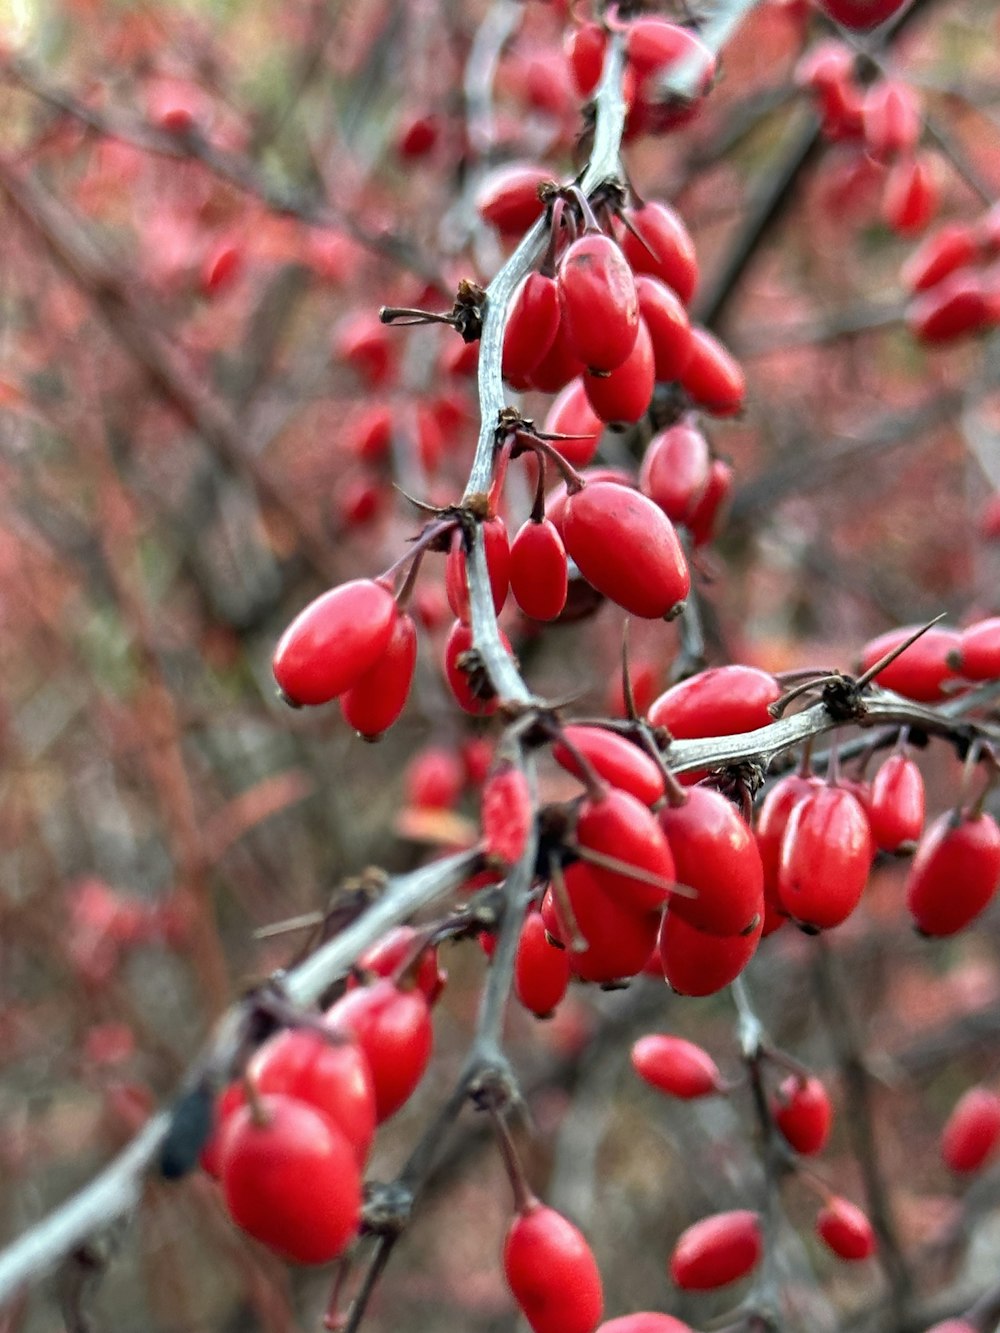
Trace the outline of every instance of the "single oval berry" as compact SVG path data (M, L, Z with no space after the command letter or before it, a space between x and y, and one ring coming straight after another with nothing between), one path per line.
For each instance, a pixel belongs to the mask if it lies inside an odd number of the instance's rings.
M821 1080L813 1076L803 1077L791 1074L781 1083L773 1110L775 1123L786 1140L796 1152L806 1156L818 1154L827 1144L832 1123L832 1106L827 1092Z
M652 1086L669 1095L686 1100L717 1094L724 1090L722 1075L715 1061L703 1048L682 1038L664 1034L651 1034L638 1040L632 1047L631 1058L633 1066L641 1078Z
M942 343L979 333L994 322L994 314L988 289L979 271L965 268L957 270L946 277L929 290L920 293L911 300L905 312L906 324L920 340L930 343Z
M681 217L674 209L659 201L650 201L640 208L626 208L623 212L626 227L621 248L636 274L645 273L658 278L675 291L685 307L691 302L698 280L698 264L693 240Z
M655 380L664 383L680 380L691 358L691 333L689 317L683 303L673 290L657 278L647 274L639 274L635 280L640 312L649 332L653 350Z
M535 1201L512 1220L505 1240L503 1258L505 1275L512 1293L534 1333L594 1333L602 1315L603 1293L600 1275L594 1256L582 1233L567 1219L555 1210Z
M607 38L604 29L597 23L584 23L569 32L564 41L564 49L574 86L581 97L589 97L597 86L603 67Z
M385 385L393 378L396 364L396 342L390 329L381 323L376 313L361 310L349 315L339 323L334 335L333 350L335 358L351 366L369 388L378 388Z
M484 786L481 803L481 816L484 850L490 856L496 857L507 864L512 864L520 860L525 850L534 819L534 809L528 781L520 768L505 763L489 776Z
M871 1256L877 1248L877 1242L871 1223L865 1213L850 1201L840 1197L833 1197L818 1215L815 1223L817 1235L838 1258L850 1261L861 1261Z
M511 163L495 170L482 183L476 195L476 208L481 218L496 228L504 237L518 238L542 215L545 206L539 196L539 187L551 181L551 175L546 169L526 163Z
M754 835L734 805L723 793L703 785L688 788L683 804L662 806L658 818L672 851L677 881L697 891L694 898L674 896L669 911L697 929L721 936L738 936L749 933L761 922L763 911L763 870Z
M883 217L889 227L899 235L908 236L916 234L925 229L937 213L940 201L940 194L932 162L919 154L899 158L892 166L885 184L882 208Z
M515 388L522 391L530 387L532 373L552 347L560 325L560 309L557 285L553 278L538 272L532 272L525 279L512 301L504 334L502 368L503 378Z
M690 332L690 354L679 379L684 388L696 404L716 416L729 416L738 414L743 408L746 392L746 379L742 368L725 346L707 330L693 326Z
M791 812L798 803L822 782L818 778L795 773L779 779L767 794L760 808L755 833L764 873L765 896L769 895L776 898L780 863L781 845Z
M711 461L708 443L703 434L693 426L681 422L654 435L646 449L639 477L639 488L660 507L675 524L687 521L704 493L708 483Z
M973 264L979 253L979 242L973 229L964 223L950 223L940 227L919 246L905 261L901 273L902 283L911 292L928 291L952 273Z
M616 241L602 233L586 233L569 246L559 264L556 280L564 332L576 356L592 371L610 372L623 364L635 345L639 327L639 308L635 281L630 267Z
M706 87L714 77L716 65L715 57L693 30L656 15L647 15L633 19L628 26L626 38L626 54L629 62L641 79L666 72L688 62L696 63L696 82L700 88Z
M417 947L418 943L426 940L426 933L408 925L400 925L390 930L359 956L348 982L349 990L378 978L389 978L397 982L405 978L414 980L431 1006L439 998L447 982L447 972L440 966L437 947Z
M671 522L655 504L642 494L613 482L592 482L566 499L563 520L563 536L568 552L588 582L632 614L651 619L669 616L690 592L690 574L681 544Z
M875 678L875 684L919 702L938 702L949 696L948 685L956 681L956 673L950 662L951 656L960 650L961 637L956 630L937 626L929 628L898 656L882 669ZM914 633L920 626L908 625L889 631L868 642L861 651L860 669L863 673Z
M661 921L657 944L657 967L672 990L681 996L698 997L714 995L732 983L743 971L755 953L762 937L764 923L761 919L753 929L742 935L722 936L697 929L669 908Z
M660 912L638 912L615 900L605 891L584 862L575 862L563 870L567 902L560 902L550 887L542 901L542 914L546 929L555 941L566 948L572 973L583 980L604 984L637 975L646 965L655 946L660 917ZM586 947L578 948L577 934ZM568 907L572 920L565 914Z
M592 460L605 427L588 402L583 380L577 377L563 388L549 410L542 429L545 434L562 434L581 438L551 441L553 445L573 468L586 467Z
M881 161L889 161L901 154L913 152L921 133L920 108L911 85L897 79L879 79L866 90L863 103L862 114L866 145L872 156Z
M488 572L494 609L497 614L503 609L509 589L510 552L506 527L501 516L495 515L481 523ZM446 589L449 605L454 615L466 625L470 619L467 562L463 533L457 528L452 535L446 566Z
M361 1186L359 1169L353 1148L328 1118L313 1107L290 1097L273 1094L261 1096L257 1108L245 1106L235 1113L227 1128L222 1155L221 1182L226 1205L234 1221L246 1232L285 1258L303 1264L327 1263L342 1253L356 1234L360 1220Z
M529 518L516 535L510 549L509 573L511 590L517 604L524 614L535 620L548 621L557 618L565 607L568 589L568 563L564 542L552 521L545 517L539 521Z
M941 1151L944 1162L954 1173L967 1173L979 1170L993 1154L1000 1140L1000 1096L986 1088L972 1087L963 1095L953 1109L941 1133Z
M734 475L732 467L724 459L714 459L711 464L708 480L704 492L686 521L695 549L713 540L721 524L733 486Z
M665 787L663 773L655 759L623 736L598 726L570 724L562 727L562 735L568 744L558 740L553 747L553 757L562 768L581 779L584 775L573 750L578 751L602 779L614 786L628 792L646 806L652 806L663 798Z
M557 947L549 942L544 922L539 911L530 911L524 920L515 961L514 987L517 998L523 1006L540 1018L549 1017L566 994L570 978L570 958L566 949Z
M820 7L835 21L846 27L856 30L865 30L882 23L902 8L906 0L816 0Z
M903 754L893 754L881 765L872 782L867 811L871 832L878 849L891 853L911 850L923 831L925 815L925 789L922 775L916 763Z
M488 716L497 710L498 701L488 674L474 650L472 628L456 619L445 645L444 663L447 680L457 701L463 710L475 716ZM506 651L513 657L513 650L505 633L501 629L500 638Z
M581 853L593 877L615 901L635 911L653 911L664 906L675 880L674 862L657 817L636 797L619 788L611 788L601 799L586 797L579 808L575 833ZM621 863L621 868L612 868L601 857ZM586 853L593 853L597 859L589 860Z
M556 334L547 353L539 362L532 373L532 386L544 393L553 394L562 390L574 380L584 375L585 366L576 353L568 337L564 322L561 319Z
M956 669L967 679L977 681L994 679L1000 676L1000 617L991 617L971 625L961 633L957 654Z
M772 675L757 668L739 664L733 664L708 669L691 676L668 689L656 699L649 709L648 718L652 726L665 726L674 738L691 739L749 732L770 724L773 719L768 709L781 696L781 688Z
M281 637L274 654L273 673L284 697L295 706L319 705L330 701L352 687L377 663L388 647L397 613L396 605L391 589L382 583L361 578L344 584L327 592L308 605L296 618Z
M637 333L631 350L624 361L606 374L598 375L588 371L584 377L584 386L590 405L601 420L608 423L636 423L644 416L650 405L655 385L655 367L652 340L644 320L639 316Z
M421 1080L431 1056L433 1033L427 999L420 989L402 990L391 980L383 978L369 986L349 991L327 1011L326 1022L333 1031L352 1034L367 1059L371 1072L375 1096L377 1122L382 1123L405 1103Z
M677 1241L669 1261L669 1270L674 1283L686 1290L711 1290L735 1281L749 1273L760 1261L763 1245L758 1214L748 1210L735 1210L714 1215L697 1222L685 1230Z
M874 851L867 815L856 797L846 789L824 785L807 794L792 810L783 835L778 875L778 896L782 907L798 924L811 931L833 928L846 920L858 905L868 878Z
M397 615L386 649L376 662L339 700L341 711L347 723L368 740L375 740L399 718L406 704L414 674L417 655L417 636L415 624L408 613L402 612Z
M404 784L407 806L424 809L452 809L460 797L465 781L463 764L458 754L452 749L439 745L428 745L413 756L408 765L404 777Z
M374 1136L376 1120L375 1092L367 1059L353 1042L332 1042L319 1033L306 1030L289 1030L278 1034L262 1046L250 1063L249 1076L260 1094L281 1094L307 1104L324 1114L341 1132L351 1145L360 1163L365 1161Z
M957 821L950 811L942 815L928 828L919 846L906 881L907 905L918 929L925 935L936 937L950 936L961 930L983 911L995 895L1000 879L1000 829L991 815L985 813Z

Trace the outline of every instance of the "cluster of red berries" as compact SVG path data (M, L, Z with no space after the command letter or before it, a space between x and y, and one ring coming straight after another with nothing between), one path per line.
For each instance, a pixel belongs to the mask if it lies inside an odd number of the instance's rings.
M907 322L925 342L944 342L987 331L1000 321L1000 208L994 206L973 222L951 222L940 227L909 257L902 270L903 282L910 296L907 312Z
M219 1181L229 1215L245 1231L283 1257L301 1263L326 1263L341 1254L355 1237L361 1220L362 1174L377 1126L398 1111L416 1089L430 1060L433 1038L430 1009L445 984L435 953L410 927L394 930L363 956L345 994L312 1026L284 1030L268 1040L253 1056L244 1079L229 1086L218 1099L214 1130L200 1157L205 1170Z

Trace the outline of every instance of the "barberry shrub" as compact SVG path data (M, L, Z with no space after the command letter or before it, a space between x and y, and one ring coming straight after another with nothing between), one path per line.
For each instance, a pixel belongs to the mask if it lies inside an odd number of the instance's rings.
M957 0L707 0L705 4L480 0L207 8L68 0L60 10L19 6L0 38L5 236L2 739L8 763L2 837L4 1176L10 1195L0 1277L4 1327L233 1327L443 1330L528 1325L537 1333L689 1333L696 1328L991 1330L1000 1314L996 1275L998 766L1000 673L995 375L1000 299L1000 163L989 102L997 77L998 7Z

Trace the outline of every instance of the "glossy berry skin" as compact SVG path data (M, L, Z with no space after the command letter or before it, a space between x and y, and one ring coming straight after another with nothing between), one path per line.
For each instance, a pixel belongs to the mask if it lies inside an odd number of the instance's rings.
M701 1291L714 1289L735 1281L749 1273L759 1261L764 1249L758 1214L748 1210L735 1210L710 1216L688 1227L678 1239L670 1258L669 1269L673 1281L682 1289Z
M782 1081L773 1110L775 1123L786 1140L795 1151L807 1157L821 1152L828 1140L832 1123L832 1105L822 1081L812 1075L804 1079L792 1074Z
M611 788L602 799L585 798L579 809L576 828L576 840L593 877L616 902L638 912L653 911L664 906L675 879L673 859L657 817L639 800L621 788ZM625 870L614 870L597 862L587 861L587 851L610 857L636 870L634 875Z
M923 831L925 815L925 789L922 775L917 764L903 754L893 754L881 765L872 782L867 808L869 823L876 846L881 850L891 853L912 850Z
M674 523L686 523L704 493L708 482L711 463L708 444L703 434L694 427L682 422L657 433L651 440L644 455L639 477L640 490L654 501Z
M537 522L529 518L516 535L510 549L509 574L511 591L518 606L527 617L541 621L556 619L565 607L568 591L568 565L565 547L561 536L551 520L544 518Z
M574 86L581 97L589 97L599 82L604 60L607 38L604 29L597 23L584 23L568 32L564 42L564 50Z
M464 664L465 656L473 649L473 637L471 628L457 619L446 641L444 660L446 676L454 696L463 710L475 716L488 716L497 710L498 701L489 686L488 678L474 669L471 673ZM501 629L500 637L507 651L514 656L508 638Z
M568 337L564 323L561 321L549 350L532 372L532 386L545 393L558 393L574 380L584 375L586 368L576 353Z
M904 6L905 0L817 0L818 5L830 18L846 27L856 30L865 30L884 22Z
M234 1221L249 1234L286 1259L302 1264L325 1264L343 1253L356 1233L360 1219L361 1193L359 1169L352 1146L334 1125L315 1108L290 1097L271 1094L260 1097L260 1109L267 1122L258 1126L249 1105L236 1112L227 1128L223 1149L221 1182L225 1203Z
M550 889L543 898L542 913L547 931L557 942L566 945L572 974L583 980L601 984L637 975L647 963L655 946L660 916L659 912L639 913L616 901L605 891L584 862L578 862L566 867L563 871L569 904L579 932L588 946L582 950L572 948L573 936L569 922L563 920L561 908Z
M638 492L612 482L589 482L584 489L566 498L563 520L563 536L568 552L588 582L630 613L650 620L670 615L690 592L690 574L681 544L672 524L654 503Z
M313 601L298 615L280 639L273 658L274 676L284 697L295 706L319 705L330 701L355 685L380 659L388 647L397 613L392 591L382 583L361 579L342 584Z
M221 1177L222 1147L226 1128L236 1111L246 1104L245 1088L241 1079L229 1084L217 1097L213 1111L212 1130L202 1148L199 1158L199 1162L203 1170L216 1179Z
M977 681L994 679L1000 676L1000 617L991 617L971 625L961 633L957 654L957 668L965 679Z
M762 937L763 919L750 931L742 935L723 936L696 929L674 911L668 910L662 918L657 941L657 963L668 985L680 996L699 997L716 994L734 981L740 975L755 953Z
M412 926L400 925L390 930L359 956L347 987L353 990L359 983L359 978L366 982L376 978L390 978L398 981L404 964L412 964L406 970L407 978L414 980L432 1006L439 998L447 982L447 973L439 964L437 947L422 947L414 963L416 944L422 933Z
M521 932L515 962L514 988L518 999L523 1006L541 1019L550 1016L565 995L570 979L570 958L567 950L553 945L548 940L544 922L539 912L531 910L526 917Z
M419 1083L430 1059L433 1037L429 1008L426 998L420 989L402 990L392 980L382 979L369 986L349 991L327 1011L326 1022L334 1031L352 1034L369 1062L375 1095L377 1123L382 1123L403 1105Z
M639 324L638 296L632 271L619 246L611 237L598 233L586 233L568 247L559 264L556 280L564 332L576 356L592 371L611 371L622 365L635 345Z
M487 854L509 865L519 861L524 853L534 817L532 798L526 778L520 769L505 762L487 778L482 794L481 811L484 850Z
M871 1223L863 1211L845 1198L835 1197L818 1213L815 1225L817 1235L838 1258L850 1261L860 1261L868 1258L875 1253L877 1242Z
M254 1056L248 1073L260 1094L280 1094L308 1104L326 1116L341 1132L351 1145L360 1164L364 1163L375 1132L376 1116L375 1092L367 1059L353 1042L332 1043L316 1032L288 1030L270 1039Z
M821 783L818 778L796 774L787 775L777 781L767 794L760 808L755 832L764 872L765 895L777 896L781 846L788 820L794 807Z
M494 171L484 180L476 196L476 208L482 218L496 228L503 237L518 238L543 214L544 206L538 195L539 186L551 180L551 174L543 168L523 163L512 163Z
M344 720L367 740L375 740L399 718L406 704L414 674L417 655L417 636L415 624L408 613L402 612L397 615L386 649L376 663L348 690L340 696L339 703Z
M562 728L562 735L590 764L600 777L614 787L628 792L645 806L652 806L663 798L665 787L663 774L658 764L651 756L623 736L597 726L569 724ZM560 766L578 778L583 776L576 758L566 744L558 740L553 747L553 757Z
M649 332L653 350L655 380L666 383L678 380L686 369L691 357L691 333L689 317L683 303L673 290L660 280L648 274L639 274L635 280L640 312Z
M652 726L665 726L674 738L689 739L749 732L770 724L773 719L767 708L780 697L781 689L774 677L756 668L737 664L707 669L676 684L659 696L649 708L648 719Z
M583 437L578 439L557 440L552 442L562 456L575 468L586 467L592 460L605 427L588 402L583 381L578 378L565 386L550 408L544 422L543 429L546 434L561 434Z
M665 1094L685 1100L689 1100L719 1093L723 1088L722 1075L716 1063L704 1049L687 1040L667 1034L650 1034L634 1043L631 1054L633 1067L642 1079Z
M690 354L679 379L684 388L696 404L716 416L734 416L742 410L746 393L746 379L742 368L725 346L704 328L692 327L690 334Z
M906 881L907 905L918 930L925 935L935 937L949 936L961 930L983 911L995 895L1000 879L1000 829L991 815L985 814L956 823L949 812L942 815L928 827L920 843Z
M689 1325L669 1315L651 1312L639 1312L608 1321L600 1325L596 1333L694 1333Z
M494 611L499 614L505 603L509 589L509 574L510 556L507 530L502 518L493 516L481 524ZM453 534L446 565L446 591L450 607L457 618L465 624L469 623L469 597L467 579L467 561L462 533L457 529Z
M714 459L710 467L708 481L702 496L685 522L695 548L705 545L713 539L719 529L732 491L734 476L732 467L724 459Z
M599 1323L603 1307L603 1293L601 1279L593 1254L582 1233L556 1210L535 1201L513 1219L504 1242L503 1263L506 1280L533 1333L593 1333Z
M673 897L669 911L697 929L721 936L738 936L751 932L760 922L763 912L763 869L753 833L731 801L723 794L706 786L689 787L683 805L661 807L658 818L673 854L677 881L696 890L696 898Z
M538 272L533 272L527 276L513 299L504 333L502 371L504 379L516 389L525 390L530 386L532 373L552 347L560 325L560 309L557 285L553 278Z
M644 320L639 316L638 329L631 350L624 361L606 375L598 375L588 372L584 377L584 385L589 403L599 418L606 423L634 423L639 421L649 408L655 384L655 365L652 341Z
M799 924L812 932L840 925L854 911L864 890L874 853L870 829L865 811L852 793L842 788L822 786L810 793L792 809L783 837L778 875L778 895L782 908Z
M950 1170L957 1173L970 1173L979 1170L994 1153L1000 1140L1000 1098L994 1091L981 1087L972 1087L963 1095L953 1109L941 1133L941 1152L943 1160Z
M949 657L960 650L961 638L957 631L936 626L929 629L875 676L875 684L919 702L938 702L950 696L946 686L956 681L956 674ZM863 648L859 664L862 673L910 636L920 626L910 625L889 631L868 642Z
M689 231L678 213L663 202L651 201L640 209L625 208L624 217L634 230L625 230L622 241L622 248L635 273L646 273L658 278L674 291L686 307L690 302L698 282L698 267L695 247Z

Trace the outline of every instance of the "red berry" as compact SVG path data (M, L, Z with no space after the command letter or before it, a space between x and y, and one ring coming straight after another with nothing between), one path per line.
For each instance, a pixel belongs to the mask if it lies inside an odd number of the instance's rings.
M456 752L443 746L431 745L418 752L411 760L406 770L405 779L406 803L412 807L426 809L452 809L457 802L464 786L464 771L461 759Z
M342 713L347 723L368 740L375 740L397 720L406 704L415 669L417 650L416 628L410 615L404 612L397 616L387 647L379 659L339 700Z
M697 82L701 87L709 84L714 76L716 63L715 58L694 31L655 15L637 17L629 23L626 38L626 56L640 78L656 74L663 74L690 61L698 61Z
M714 538L719 528L733 486L733 471L730 465L721 459L714 459L711 465L705 491L686 521L695 548L705 545Z
M570 724L561 728L564 739L583 755L600 777L616 788L622 789L647 806L655 805L663 797L665 787L663 773L655 759L623 736L596 726ZM553 757L559 765L579 779L583 774L575 756L563 741L557 741L553 747Z
M907 905L918 929L925 935L939 937L956 934L981 913L993 898L1000 882L1000 829L990 814L956 819L952 811L942 815L930 825L921 841L907 878Z
M630 267L616 241L602 233L586 233L568 247L560 262L556 279L564 333L575 355L592 371L610 372L623 365L635 345L639 326L639 308L635 281Z
M510 552L506 527L501 517L493 516L481 524L494 609L498 615L505 603L509 589ZM455 616L466 625L470 617L467 577L467 562L463 536L461 529L456 529L452 536L446 567L446 590L450 607Z
M671 288L657 278L641 273L635 280L640 313L648 328L653 347L655 379L659 382L670 382L679 380L688 366L692 351L690 321L684 305Z
M235 1222L249 1234L285 1258L300 1263L327 1263L342 1253L356 1234L360 1218L361 1194L359 1169L352 1146L329 1119L311 1106L287 1096L266 1095L259 1098L259 1111L265 1122L258 1125L253 1107L246 1106L236 1112L227 1128L223 1152L221 1182L226 1205Z
M362 980L366 982L374 978L389 978L400 981L400 971L407 962L413 964L406 970L424 994L429 1004L433 1004L440 996L447 981L447 972L440 967L436 947L426 947L420 950L414 964L415 946L422 933L410 925L401 925L390 930L359 956L352 976L348 982L349 989L355 988Z
M957 651L959 660L957 668L966 679L978 681L1000 678L1000 617L992 617L973 624L961 633L959 647Z
M488 716L497 710L498 702L484 668L479 663L473 648L473 637L471 628L456 619L446 642L444 660L447 679L456 699L464 711L476 716ZM500 637L507 652L513 657L512 649L505 633L501 630Z
M358 683L387 651L398 611L391 589L385 584L365 579L351 581L329 591L308 605L285 631L275 651L273 662L274 676L285 698L295 706L323 704L342 694Z
M244 253L241 245L224 239L211 249L204 261L201 273L201 289L206 296L214 296L232 284L239 276L244 264Z
M832 1106L823 1082L814 1076L802 1077L792 1074L783 1081L779 1088L777 1102L773 1109L775 1122L784 1137L794 1150L803 1155L813 1155L820 1152L828 1141L832 1120Z
M650 707L648 717L652 726L665 726L674 738L687 739L720 736L751 731L770 724L773 719L767 708L781 696L781 689L774 677L758 668L739 664L733 664L704 670L669 688Z
M393 411L387 406L376 404L364 409L346 423L343 447L356 455L365 462L377 463L387 456L390 449L394 422Z
M566 550L559 532L547 517L537 522L529 518L518 532L510 549L510 587L518 606L530 618L541 621L556 619L566 604L568 586L568 571Z
M864 30L882 23L902 8L906 0L816 0L820 7L835 21L846 27L856 30Z
M674 1247L669 1266L672 1280L684 1290L711 1290L735 1281L749 1273L759 1262L763 1247L758 1214L747 1210L735 1210L714 1215L697 1222L684 1231Z
M680 1037L661 1034L650 1034L634 1043L631 1054L633 1067L643 1080L668 1095L687 1100L723 1092L723 1079L717 1064L703 1048Z
M526 778L519 768L506 764L501 766L487 780L483 790L481 805L484 850L509 865L518 861L524 853L534 818L533 802Z
M631 613L651 620L670 615L690 591L690 575L684 553L672 524L655 504L640 493L613 482L591 481L581 490L566 499L562 533L568 551L583 575L596 589Z
M512 1221L505 1240L503 1258L505 1275L510 1289L534 1333L593 1333L600 1321L603 1305L601 1278L593 1255L582 1233L559 1213L535 1201Z
M654 949L660 916L659 912L639 913L616 901L602 888L585 863L577 862L566 867L563 872L569 905L578 931L587 946L582 950L573 947L572 923L564 918L564 909L550 888L543 899L542 912L547 931L559 943L566 947L572 973L582 979L601 984L636 975L643 969Z
M559 440L552 442L563 457L575 468L585 467L592 461L605 425L589 404L583 380L577 377L563 388L549 410L544 422L543 431L547 434L562 434L582 437L578 439Z
M690 354L679 379L684 388L696 404L714 415L727 416L738 414L743 408L746 391L746 379L742 368L725 346L712 334L700 327L692 327L690 333Z
M841 1197L833 1197L818 1215L815 1224L817 1234L833 1253L842 1259L850 1261L864 1260L874 1254L877 1244L872 1225L864 1212L851 1202Z
M650 405L655 385L655 370L652 340L644 320L639 316L637 333L631 350L626 359L607 374L597 375L588 371L584 378L585 391L590 405L601 420L610 423L636 423L644 416Z
M217 1098L213 1111L213 1125L212 1130L202 1149L199 1159L200 1164L207 1173L217 1179L221 1177L222 1149L227 1125L234 1113L246 1104L246 1096L245 1087L242 1081L235 1081L227 1086Z
M532 386L544 393L558 393L585 372L585 366L576 354L567 334L565 324L561 321L549 350L533 370L532 377Z
M496 228L504 236L517 240L544 213L544 205L538 195L539 186L551 181L551 173L543 168L523 163L511 163L495 170L482 182L476 197L476 208L482 218Z
M937 702L949 696L948 685L956 680L956 673L949 660L952 654L960 650L961 637L954 629L931 627L875 676L875 684L920 702ZM861 652L860 667L862 673L910 636L920 626L910 625L889 631L868 642Z
M950 274L973 263L978 256L979 244L973 229L963 223L949 223L940 227L917 248L904 263L901 276L904 285L912 292L927 291L935 286Z
M847 789L823 785L816 788L795 805L789 816L782 842L778 876L778 895L782 907L797 923L810 930L828 929L840 924L854 911L864 890L874 853L874 847L866 813L855 796Z
M306 1030L289 1030L278 1034L262 1046L251 1062L249 1074L257 1091L262 1094L280 1094L312 1106L336 1126L354 1150L359 1163L365 1162L374 1134L376 1121L375 1091L366 1057L353 1042L330 1042L318 1033Z
M681 422L654 435L646 449L639 478L640 489L654 501L674 523L685 523L695 509L707 486L711 463L708 444L703 434L693 426Z
M697 929L669 908L662 919L657 942L657 966L670 986L677 994L692 997L713 995L732 983L745 968L756 951L763 933L763 921L759 921L752 930L742 935L722 936Z
M688 788L683 805L661 807L658 818L673 854L677 882L697 891L694 898L673 896L669 911L697 929L720 936L739 936L752 931L760 922L763 911L763 870L753 834L734 805L721 792L701 785Z
M544 922L539 912L531 910L526 917L521 931L515 963L515 992L520 1003L539 1018L550 1016L565 995L570 979L570 957L567 949L557 947L549 942Z
M601 799L586 797L579 808L576 829L576 839L591 875L615 901L631 910L641 912L662 908L674 883L674 862L657 817L636 797L619 788L611 788ZM620 862L629 869L612 869L598 861L587 860L586 852L593 852Z
M882 210L887 225L900 235L909 236L924 230L936 214L939 206L939 191L932 163L921 154L900 158L891 168L885 186Z
M979 333L993 322L993 316L990 297L982 275L976 270L965 268L951 273L928 291L918 294L907 307L905 317L908 326L923 342L940 343Z
M955 1173L966 1173L978 1171L993 1154L1000 1139L1000 1097L993 1091L980 1087L972 1087L963 1095L953 1109L942 1131L941 1151L944 1162Z
M327 1011L326 1020L333 1031L352 1034L369 1062L375 1095L377 1123L381 1123L397 1111L408 1099L420 1081L430 1059L433 1037L428 1001L420 989L402 990L392 980L382 979L369 986L349 991Z
M788 820L794 807L808 794L820 784L820 779L791 773L778 780L768 792L760 808L755 833L764 873L765 896L776 897L780 862L781 845Z
M666 204L654 200L637 209L626 208L623 215L632 230L625 230L622 242L623 252L636 273L646 273L658 278L674 290L685 306L689 304L697 284L698 268L694 244L686 226L678 213Z
M530 386L534 370L551 349L560 326L560 308L557 284L553 278L534 271L527 276L512 300L504 333L502 365L503 376L515 389L524 390Z
M339 324L334 337L333 348L335 357L351 366L369 387L377 388L385 384L392 378L395 368L396 340L392 331L380 322L377 314L357 312L348 316Z
M901 753L890 756L880 768L873 779L867 809L870 827L876 846L881 850L892 853L911 850L923 831L925 812L925 791L922 775L916 763Z
M597 86L602 72L607 39L604 29L597 23L585 23L569 31L564 42L564 49L574 85L581 97L589 97Z
M894 79L880 79L865 91L862 113L866 145L872 156L881 161L888 161L901 154L913 152L919 139L921 131L920 111L916 96L911 86L903 81Z

